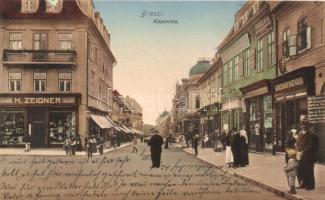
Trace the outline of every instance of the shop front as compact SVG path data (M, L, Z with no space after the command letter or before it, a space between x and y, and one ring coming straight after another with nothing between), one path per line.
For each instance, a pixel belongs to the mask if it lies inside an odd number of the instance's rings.
M36 148L61 147L64 143L65 138L72 136L78 136L78 108L80 104L80 94L0 94L0 147L16 147L23 146L27 138L31 143L31 147Z
M227 103L223 103L221 107L222 108L220 114L220 115L222 122L222 131L228 132L232 130L234 128L240 129L242 121L241 119L242 117L242 101L241 99L237 99L230 101L230 99Z
M240 89L244 97L245 108L244 123L249 139L249 148L254 151L263 152L272 152L273 148L273 139L272 116L272 93L271 84L270 80L262 80L249 85L244 87Z
M299 69L278 77L272 81L272 86L274 91L275 111L273 123L274 127L275 127L274 142L276 145L276 151L285 151L285 143L288 131L294 128L298 128L302 120L308 119L308 96L312 96L315 95L315 67L304 67Z

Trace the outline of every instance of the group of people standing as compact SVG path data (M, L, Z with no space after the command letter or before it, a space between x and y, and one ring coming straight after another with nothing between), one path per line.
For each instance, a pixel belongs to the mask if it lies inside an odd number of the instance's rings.
M284 168L288 180L288 184L290 188L289 193L296 194L295 179L297 176L299 187L297 188L303 188L307 190L313 190L315 187L314 169L314 165L317 160L317 154L319 142L314 130L314 127L310 125L307 121L303 121L300 126L299 132L294 126L289 132L286 141L286 153L285 160L287 164Z
M67 156L68 155L75 155L76 153L76 151L82 151L81 139L79 135L78 134L75 136L67 137L64 142L64 148Z
M226 164L230 167L236 168L237 167L243 167L249 164L248 149L248 138L247 133L244 127L240 130L239 132L237 128L233 128L232 131L228 132L228 133L224 139L223 143L225 144L226 148Z

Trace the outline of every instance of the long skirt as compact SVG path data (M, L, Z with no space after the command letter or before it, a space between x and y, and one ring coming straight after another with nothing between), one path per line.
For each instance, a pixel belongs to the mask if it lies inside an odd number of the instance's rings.
M231 146L226 146L226 164L233 163L233 156L231 148Z

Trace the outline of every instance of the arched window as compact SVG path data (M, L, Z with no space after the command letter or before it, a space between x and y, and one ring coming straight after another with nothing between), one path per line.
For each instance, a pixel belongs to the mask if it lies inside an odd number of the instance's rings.
M46 0L46 12L57 13L61 12L62 8L62 0Z

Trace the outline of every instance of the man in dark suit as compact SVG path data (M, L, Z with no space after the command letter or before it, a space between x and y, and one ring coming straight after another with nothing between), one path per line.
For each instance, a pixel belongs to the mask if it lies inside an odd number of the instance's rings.
M298 151L300 156L300 159L297 171L298 171L297 176L300 187L300 188L304 188L307 190L313 190L315 186L314 171L314 165L316 153L315 148L316 144L315 135L308 128L308 122L303 122L301 125L301 130L298 137L297 148Z
M152 164L152 168L159 168L160 166L161 155L162 149L161 145L163 144L163 140L162 136L159 135L157 131L154 131L154 134L153 134L148 142L148 144L150 147L151 156Z

